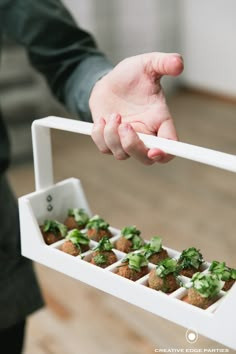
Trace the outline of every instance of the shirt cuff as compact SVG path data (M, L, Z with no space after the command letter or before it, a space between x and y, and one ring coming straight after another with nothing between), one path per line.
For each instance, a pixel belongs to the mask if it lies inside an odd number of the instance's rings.
M73 72L71 76L68 80L65 86L65 102L66 106L69 111L78 115L80 119L84 121L91 122L92 118L91 113L89 107L89 100L91 92L96 82L113 69L113 65L103 56L90 56L82 61Z

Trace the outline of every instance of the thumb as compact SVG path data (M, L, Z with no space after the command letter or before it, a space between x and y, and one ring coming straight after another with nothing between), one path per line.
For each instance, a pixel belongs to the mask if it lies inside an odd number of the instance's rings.
M160 78L161 76L166 75L177 76L183 71L184 67L183 59L180 54L176 53L164 53L154 52L152 53L144 54L144 59L145 71L156 78Z

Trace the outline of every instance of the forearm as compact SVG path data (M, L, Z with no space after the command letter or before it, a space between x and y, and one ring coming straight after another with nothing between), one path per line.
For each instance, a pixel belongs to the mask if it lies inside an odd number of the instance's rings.
M82 62L78 66L67 81L64 94L65 98L65 103L68 108L72 112L78 113L82 120L87 121L92 121L92 119L89 107L89 100L91 92L96 82L105 75L112 69L112 65L102 56L92 56L87 58Z
M0 6L0 20L2 28L19 43L25 46L28 52L29 58L33 66L44 75L52 91L61 102L66 104L67 108L75 113L79 114L82 119L86 120L90 120L88 101L90 93L95 82L112 68L112 66L98 49L92 36L88 33L80 29L60 1L54 0L35 1L29 0L5 0Z

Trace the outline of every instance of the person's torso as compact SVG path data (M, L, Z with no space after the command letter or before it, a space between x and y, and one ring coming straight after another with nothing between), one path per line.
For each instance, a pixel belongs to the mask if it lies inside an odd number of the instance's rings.
M7 130L6 125L3 119L2 114L0 109L0 175L4 173L7 168L9 164L10 156L10 145ZM1 45L2 39L1 32L0 34L0 56L1 54ZM1 65L0 67L0 83L1 81ZM0 105L1 103L1 90L0 92ZM0 65L1 63L1 56L0 58ZM1 89L1 84L0 87Z

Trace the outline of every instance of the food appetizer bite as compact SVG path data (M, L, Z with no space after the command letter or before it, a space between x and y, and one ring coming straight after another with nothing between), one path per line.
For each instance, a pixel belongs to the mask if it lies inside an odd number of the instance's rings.
M116 249L126 253L130 253L131 252L140 249L144 244L144 240L140 237L141 231L136 228L136 226L126 226L128 227L124 227L121 231L121 236L117 241L115 245Z
M160 237L156 236L155 236L151 238L150 242L149 242L142 247L140 251L141 251L148 260L150 262L154 264L157 264L164 259L169 258L168 252L162 247L162 240Z
M110 238L113 236L110 230L109 229L109 223L108 223L98 215L96 215L89 219L89 220L86 226L87 230L87 235L89 238L90 239L98 242L104 237Z
M50 245L62 239L66 236L67 232L68 231L66 226L56 220L45 220L44 224L40 226L40 230L41 230L44 240L47 245Z
M130 280L135 281L139 279L148 273L148 261L144 255L136 253L130 253L122 260L122 264L117 267L117 274Z
M62 251L69 254L73 256L77 256L80 254L89 250L89 243L90 241L87 236L77 229L72 229L74 230L69 231L65 239L67 239L66 240L61 247Z
M68 212L67 218L65 219L64 224L67 226L68 230L76 229L80 230L85 228L88 221L89 221L89 217L87 213L81 208L72 208L74 209L69 209Z
M187 295L183 300L188 303L203 309L206 309L216 301L219 295L220 291L224 287L224 282L220 280L216 274L208 273L202 273L198 272L193 275L189 285L185 286L189 289Z
M90 262L93 264L103 268L107 267L114 263L118 260L116 255L112 250L113 246L107 237L103 237L99 242L99 243L93 250L92 257Z
M179 269L179 273L184 276L191 278L192 277L194 273L201 271L202 264L204 263L204 260L202 255L199 250L198 250L194 247L190 247L190 248L183 250L178 260Z
M180 287L178 279L178 274L177 270L178 268L177 261L171 258L167 258L158 263L158 265L153 269L152 269L149 275L148 282L149 287L155 290L157 290L161 291L165 293L170 293L174 291Z
M225 262L221 262L221 263L217 261L213 261L210 266L209 271L210 272L217 275L219 278L220 279L225 282L225 283L222 289L224 291L228 291L232 287L236 280L236 269L230 268L226 266Z

